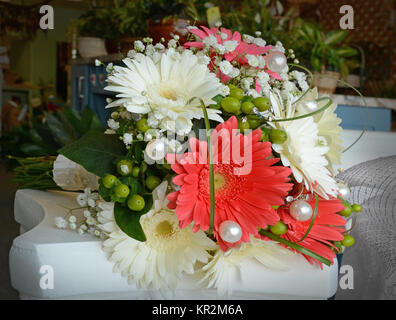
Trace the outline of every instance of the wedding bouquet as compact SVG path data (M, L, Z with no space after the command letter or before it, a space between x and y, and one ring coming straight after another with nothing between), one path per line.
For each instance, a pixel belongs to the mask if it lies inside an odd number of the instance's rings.
M106 132L91 131L78 141L63 148L54 165L54 181L67 190L89 187L76 198L84 213L83 221L78 224L73 212L66 218L56 217L56 225L61 228L71 227L81 233L89 232L103 238L103 247L114 264L114 270L127 278L129 283L146 288L175 288L182 273L197 275L205 287L216 287L220 293L231 292L229 268L239 268L245 259L253 258L266 267L274 269L293 268L283 262L284 254L302 254L310 264L332 265L337 254L355 241L345 228L348 216L361 210L360 205L348 203L349 187L335 178L334 164L340 164L342 148L340 120L334 113L336 106L329 97L319 97L316 88L310 87L304 67L299 66L292 50L286 51L280 42L270 46L257 32L255 37L221 28L191 27L187 43L180 44L178 37L154 45L149 37L136 42L121 65L108 64L107 90L116 93L115 99L108 102L107 108L113 108Z

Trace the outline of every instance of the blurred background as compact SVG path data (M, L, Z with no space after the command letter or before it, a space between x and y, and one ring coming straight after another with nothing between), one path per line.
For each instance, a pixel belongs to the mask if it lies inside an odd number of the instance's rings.
M12 239L19 234L18 225L13 219L13 199L17 184L23 184L28 187L30 182L22 178L27 169L10 170L20 166L20 158L41 156L48 160L62 146L75 140L91 128L104 126L107 118L106 99L114 96L105 90L106 67L95 65L95 58L107 63L120 64L121 59L132 49L135 40L150 36L156 41L177 33L184 40L189 25L214 26L218 21L225 27L249 34L259 31L269 45L281 41L286 49L294 49L294 60L314 73L329 76L315 80L320 92L331 95L339 106L337 110L344 129L392 132L396 130L396 0L348 0L349 7L343 10L344 0L223 0L219 1L185 0L159 0L153 1L131 0L46 0L0 0L0 130L1 138L0 189L0 299L17 298L17 294L9 285L8 254ZM332 81L329 77L348 82L360 91L366 98L369 117L366 125L366 109L357 92L341 82ZM40 22L48 11L39 12L44 5L50 5L53 10L53 27L49 18L41 26ZM49 174L42 168L43 174Z

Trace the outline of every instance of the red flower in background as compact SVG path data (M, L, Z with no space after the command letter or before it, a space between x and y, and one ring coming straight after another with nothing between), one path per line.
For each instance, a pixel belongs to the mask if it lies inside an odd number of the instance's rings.
M279 220L279 216L270 205L283 205L285 197L292 186L288 181L291 170L282 166L273 166L280 159L267 159L271 154L271 144L267 142L259 142L261 135L261 130L255 130L248 135L238 134L234 131L238 128L237 120L235 115L222 124L218 125L212 134L215 178L215 210L214 233L221 249L225 251L238 243L249 241L251 235L258 237L258 228L264 228L268 225L275 225ZM209 170L207 153L208 147L206 141L200 141L194 138L190 138L191 152L186 153L182 156L168 155L167 160L172 163L172 168L177 174L173 181L181 189L168 195L169 209L175 209L181 229L194 222L194 233L200 229L205 230L209 229L210 215ZM228 219L237 222L241 227L243 235L240 241L236 243L228 243L222 240L218 233L220 224ZM240 144L240 155L244 154L245 150L251 150L250 154L241 161L236 161L232 155ZM245 164L251 166L251 170L245 174L239 174L234 170L242 170Z
M335 246L329 241L341 241L344 237L342 232L345 231L343 227L347 221L337 213L345 208L340 199L332 199L328 200L319 198L316 218L312 227L307 237L302 241L298 242L305 234L310 224L311 219L303 222L295 220L289 213L289 207L282 207L278 209L278 213L282 222L286 224L288 228L288 232L281 237L298 244L306 248L331 261L336 257L335 252L330 248ZM322 264L314 258L304 255L305 258L312 264L316 261L322 268ZM307 201L314 210L315 206L315 198Z
M234 33L230 30L222 27L220 30L214 27L209 29L202 25L200 28L190 29L190 33L194 34L202 40L200 41L191 41L184 44L185 47L202 48L204 47L203 40L209 36L214 36L218 44L223 44L227 41L236 41L239 43L232 52L228 52L224 54L224 59L230 62L235 61L240 65L244 65L248 63L247 60L246 55L256 55L254 56L265 55L270 50L274 48L273 46L261 46L243 41L240 33L236 31ZM224 83L228 82L231 78L223 74L219 69L216 74L219 79ZM281 78L279 74L266 68L264 71L266 72L275 79L280 80ZM213 62L215 55L213 50L213 54L211 56L212 62L208 65L211 71L213 68ZM228 36L224 39L220 38L222 33Z

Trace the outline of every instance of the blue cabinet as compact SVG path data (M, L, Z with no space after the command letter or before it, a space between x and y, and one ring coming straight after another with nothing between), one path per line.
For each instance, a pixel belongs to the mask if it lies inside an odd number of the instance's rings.
M338 117L342 119L341 127L344 129L359 130L363 130L365 126L366 122L367 114L366 107L360 106L338 105L336 112ZM391 109L382 108L378 107L368 107L368 121L367 130L374 131L391 131L392 113Z
M104 66L98 66L88 64L82 65L77 65L72 65L71 72L71 104L74 109L81 113L88 107L97 113L102 123L105 124L111 111L104 108L107 105L106 98L114 98L115 94L103 89L107 85L106 81L107 74Z

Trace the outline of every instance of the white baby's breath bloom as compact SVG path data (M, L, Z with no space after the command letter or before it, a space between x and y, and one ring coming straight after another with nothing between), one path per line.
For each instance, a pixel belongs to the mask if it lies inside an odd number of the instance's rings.
M75 230L77 227L76 223L69 223L69 227L71 230Z
M71 215L68 220L70 221L68 222L75 223L77 219L76 218L74 215Z
M134 42L134 48L137 52L141 52L144 51L145 47L145 46L142 41L138 40Z
M233 67L229 61L225 60L221 62L220 61L219 67L221 72L226 75L229 75L233 69Z
M96 223L96 222L95 218L94 218L90 216L90 218L89 216L86 220L86 223L89 225L95 225Z
M77 231L80 235L83 235L85 233L85 229L84 231L80 226Z
M221 89L220 90L220 94L223 96L228 96L230 93L230 88L226 85L222 85Z
M255 44L258 46L260 46L264 47L266 45L266 41L264 39L260 38L255 38L253 42Z
M118 122L111 118L111 120L110 118L107 122L109 128L113 130L115 130L119 129L120 125L119 122Z
M153 192L153 208L147 214L142 216L140 221L147 239L144 243L134 239L122 232L114 221L114 214L100 212L97 217L102 225L98 226L107 234L108 239L103 242L104 249L108 254L109 260L114 262L113 272L120 272L122 276L127 277L130 284L134 284L142 288L148 288L156 290L163 288L175 289L180 281L180 277L185 273L194 274L194 267L197 262L207 263L210 257L208 250L213 250L217 247L215 243L207 237L205 233L201 230L195 233L192 230L192 225L180 230L178 220L174 211L168 209L166 197L167 181L160 184Z
M104 134L116 134L116 132L114 130L110 129L106 129L104 132Z
M155 47L154 45L155 49L156 49L160 51L164 50L165 48L165 46L161 43L157 43L156 45L155 43Z
M247 43L253 43L254 39L255 38L247 34L245 34L244 33L243 38Z
M63 217L57 216L54 218L54 222L57 228L61 229L65 229L66 228L68 224L66 220Z
M213 45L213 47L218 54L224 54L226 51L225 47L222 45L218 43L217 43Z
M214 35L210 35L206 37L202 41L204 45L208 47L214 46L217 42L217 40L215 36Z
M242 89L247 90L249 90L253 82L253 78L249 77L248 77L241 79L241 85Z
M95 65L97 66L101 66L102 64L102 62L100 60L96 59L95 60Z
M176 48L177 44L177 41L173 39L170 39L168 42L168 48Z
M228 38L228 35L225 33L221 33L220 36L221 40L224 40Z
M129 50L127 54L127 57L132 59L135 58L136 54L137 54L136 50L132 50L134 49L130 50Z
M233 68L229 74L230 77L233 78L238 77L240 75L240 71L239 68Z
M123 141L125 145L129 145L132 144L133 139L133 135L129 133L125 133L123 136Z
M225 51L228 52L233 52L239 44L238 41L234 40L228 40L223 43L223 44L225 48Z
M106 72L111 73L114 71L114 67L113 63L109 63L106 67Z
M262 69L266 66L266 61L264 57L264 56L259 55L257 59L258 59L258 66L261 70Z
M259 62L256 56L254 55L246 54L246 56L245 56L247 60L249 65L253 67L257 67L259 63Z

